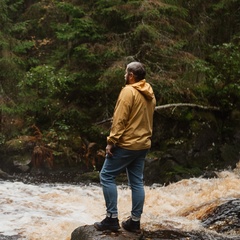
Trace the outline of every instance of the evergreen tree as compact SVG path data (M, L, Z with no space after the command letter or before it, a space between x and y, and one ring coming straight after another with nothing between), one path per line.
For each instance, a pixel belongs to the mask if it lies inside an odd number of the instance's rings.
M135 0L128 1L114 0L85 1L67 0L56 1L48 0L2 0L0 11L0 81L2 88L2 92L17 103L18 111L29 118L25 125L37 123L47 129L56 125L78 130L87 134L98 134L96 129L92 127L93 123L111 117L119 91L124 84L124 72L126 64L130 61L136 60L145 63L147 70L147 79L153 86L157 99L157 105L168 103L179 102L188 102L210 104L218 104L222 106L230 106L232 102L238 101L238 94L234 93L230 99L226 96L231 93L230 88L235 88L238 81L237 65L239 61L237 55L239 40L239 2L234 0L208 1L199 1L153 0L149 1ZM222 102L216 101L217 97L221 96ZM216 89L220 91L218 95L214 93ZM219 84L213 84L216 79ZM218 18L221 14L225 18ZM234 61L227 61L231 57ZM217 88L223 84L223 88Z

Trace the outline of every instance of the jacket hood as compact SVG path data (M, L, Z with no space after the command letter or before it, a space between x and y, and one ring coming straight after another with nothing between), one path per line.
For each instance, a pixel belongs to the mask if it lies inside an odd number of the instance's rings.
M145 99L151 100L155 97L154 96L153 90L150 84L146 82L146 80L144 79L140 81L130 85L137 90L143 95L147 98Z

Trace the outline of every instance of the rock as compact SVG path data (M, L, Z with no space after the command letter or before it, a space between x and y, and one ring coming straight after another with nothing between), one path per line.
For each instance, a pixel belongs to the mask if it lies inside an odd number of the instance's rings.
M4 179L4 180L12 178L13 177L0 169L0 179Z
M128 232L122 229L118 232L115 233L111 232L102 232L95 229L93 225L87 225L76 228L72 233L70 240L102 240L100 239L109 240L168 240L172 239L177 240L187 239L196 240L204 240L208 239L221 240L239 240L239 236L218 235L214 232L207 232L203 231L197 232L198 231L186 232L182 232L178 230L166 230L161 229L156 231L143 231L139 234Z
M5 236L1 234L0 235L0 240L18 240L22 239L19 235L9 236Z
M96 230L93 225L87 225L79 227L73 231L71 236L71 240L102 240L100 239L109 240L149 240L153 239L154 240L162 239L164 240L169 239L182 240L180 239L203 240L207 239L222 240L239 240L240 228L240 199L231 199L220 205L215 207L209 211L207 213L201 220L203 227L212 231L195 231L187 232L175 229L162 229L151 231L142 229L140 234L128 232L121 228L118 232L104 232Z
M201 177L207 179L214 178L218 178L218 174L217 176L216 172L212 171L206 171L202 174L204 175L201 175Z
M5 149L7 152L8 153L16 152L17 153L21 153L25 151L27 149L32 149L36 141L36 139L34 137L30 136L19 136L18 138L12 139L6 142L5 145Z
M223 233L228 235L237 234L235 233L240 234L240 199L232 199L221 205L212 210L212 212L210 213L202 220L203 226L215 231L219 233Z
M111 239L118 240L127 240L125 239L132 240L137 240L142 239L142 235L141 233L139 234L128 232L121 229L120 231L116 232L110 232L104 231L104 232L96 230L93 225L87 225L79 227L72 232L71 236L71 240L102 240L100 239L109 240L113 240Z

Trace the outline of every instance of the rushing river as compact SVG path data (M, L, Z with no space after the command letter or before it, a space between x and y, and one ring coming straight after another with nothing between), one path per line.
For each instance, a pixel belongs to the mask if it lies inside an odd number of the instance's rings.
M101 187L97 185L46 184L28 184L21 182L0 181L0 236L19 236L15 239L40 240L70 240L71 233L76 228L83 225L90 225L97 221L102 220L105 216L105 207ZM208 179L198 178L194 178L173 183L167 186L157 186L145 187L146 193L146 198L144 212L142 216L142 227L147 230L153 230L158 228L167 229L177 229L183 231L199 231L203 230L200 219L215 205L218 205L229 199L240 198L240 178L239 171L224 171L217 174L219 178ZM119 215L120 221L129 216L131 207L130 190L125 186L119 186Z

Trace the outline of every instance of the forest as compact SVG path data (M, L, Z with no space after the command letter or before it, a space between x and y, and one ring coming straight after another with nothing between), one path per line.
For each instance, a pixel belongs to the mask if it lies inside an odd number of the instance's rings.
M119 92L124 85L124 73L126 64L132 61L140 61L145 65L147 72L146 79L153 87L157 102L154 118L154 131L149 159L157 159L157 166L163 166L162 169L156 168L159 174L163 171L167 172L168 180L177 180L176 175L183 177L201 174L203 170L229 167L234 167L240 158L240 49L240 2L235 0L98 0L1 0L0 5L0 101L1 105L0 118L1 126L0 130L1 166L5 166L7 161L35 161L36 167L47 161L49 167L73 166L81 164L85 158L94 158L99 155L99 149L105 149L106 140L111 124L111 119Z

